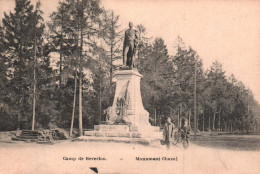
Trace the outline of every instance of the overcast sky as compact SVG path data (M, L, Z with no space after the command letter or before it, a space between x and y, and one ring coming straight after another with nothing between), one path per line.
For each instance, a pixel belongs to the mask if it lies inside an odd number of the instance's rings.
M209 68L213 61L218 60L222 65L227 75L233 73L238 80L240 80L253 91L255 97L260 103L260 2L254 1L230 1L198 1L150 0L103 0L102 3L105 8L114 10L115 14L120 16L120 23L123 29L128 28L128 22L131 21L135 24L143 24L147 29L148 36L158 37L162 37L171 52L174 41L178 35L183 38L185 43L197 51L204 64L204 69ZM45 18L53 11L57 9L58 0L41 0L42 5L42 9L45 13ZM0 0L0 18L3 18L3 11L7 12L14 9L14 0Z

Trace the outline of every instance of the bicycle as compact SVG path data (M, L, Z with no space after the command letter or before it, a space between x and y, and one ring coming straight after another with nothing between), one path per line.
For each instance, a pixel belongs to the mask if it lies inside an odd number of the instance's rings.
M184 132L184 131L180 129L176 132L175 132L174 136L173 145L176 145L177 147L177 144L182 143L184 149L187 149L189 146L189 134Z

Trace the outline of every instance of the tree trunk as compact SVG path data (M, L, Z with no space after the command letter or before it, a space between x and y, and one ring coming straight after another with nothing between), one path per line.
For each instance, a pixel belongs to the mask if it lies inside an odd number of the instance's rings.
M156 125L156 121L157 113L155 108L155 112L154 123L155 127Z
M36 129L35 128L35 116L36 112L35 114L36 102L36 26L37 16L35 16L34 37L34 64L33 68L34 66L33 75L33 111L32 126L32 130ZM37 14L37 9L36 12Z
M99 82L100 82L99 85L99 122L98 120L99 124L101 124L102 116L102 91L101 90L102 86L101 82L102 84L101 78L101 76ZM101 70L101 66L100 69ZM99 72L101 73L101 71Z
M180 127L180 107L178 105L178 127Z
M161 126L161 117L159 113L158 115L158 124L160 128Z
M203 126L202 129L204 133L204 125L205 127L204 122L204 107L203 110Z
M70 137L72 137L73 126L74 122L75 112L76 99L76 95L77 81L77 67L75 67L74 83L74 91L73 106L72 117L70 131Z
M79 73L79 136L82 136L83 135L82 118L82 56L83 40L83 31L81 23L82 24L83 13L83 9L82 8L82 12L80 20L80 47L79 54L80 58Z
M63 61L62 56L63 58L63 10L62 8L61 17L61 33L60 48L60 71L59 82L59 86L61 89L62 81L62 66L63 62L61 61Z
M81 137L83 133L82 122L82 70L81 68L82 64L80 60L80 69L79 84L79 134Z
M198 126L196 126L199 131L199 115L198 113L197 121L196 125Z
M191 121L190 117L191 113L191 109L188 114L189 126L190 128L191 124L190 126Z
M209 115L209 121L208 125L209 127L209 131L211 129L210 122L210 117Z
M155 104L155 96L153 96L153 103L152 108L153 106L153 113L155 117L155 109L156 111Z
M215 118L216 112L214 112L213 120L213 124L212 129L214 132L215 128Z
M221 126L220 122L221 124L220 116L221 110L221 106L218 113L219 118L218 116L218 125L219 131L221 131L220 124Z
M198 128L197 123L197 100L196 102L197 98L196 99L197 95L197 88L196 90L197 86L197 62L195 59L195 66L194 81L194 138L196 141L197 135L197 126Z

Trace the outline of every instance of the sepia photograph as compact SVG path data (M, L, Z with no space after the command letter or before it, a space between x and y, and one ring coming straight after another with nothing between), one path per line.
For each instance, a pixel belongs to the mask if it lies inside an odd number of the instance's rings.
M0 174L185 174L260 174L260 2L255 0L118 0L0 0Z

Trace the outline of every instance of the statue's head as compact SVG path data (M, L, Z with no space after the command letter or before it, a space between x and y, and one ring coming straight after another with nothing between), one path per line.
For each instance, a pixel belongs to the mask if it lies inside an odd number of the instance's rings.
M132 28L133 27L133 23L131 22L129 22L129 28Z

